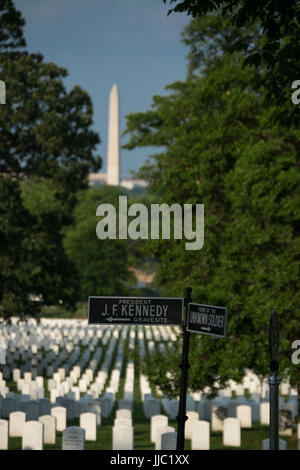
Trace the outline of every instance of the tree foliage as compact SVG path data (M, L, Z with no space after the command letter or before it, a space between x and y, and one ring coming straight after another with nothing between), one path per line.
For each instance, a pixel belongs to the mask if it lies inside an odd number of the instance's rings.
M0 230L2 260L0 278L0 303L5 317L16 315L26 316L37 312L42 303L28 301L33 296L39 296L46 304L64 301L68 305L74 305L78 291L73 275L74 267L65 254L62 242L62 227L72 222L72 212L77 200L77 192L87 187L87 176L90 171L97 171L101 166L101 158L95 154L96 145L100 142L98 134L91 129L93 109L90 97L81 87L77 86L67 92L63 82L67 74L67 69L45 61L40 53L30 54L26 49L26 43L23 33L24 20L11 0L3 0L0 4L0 78L6 83L6 104L0 106L0 167L2 195L1 211L3 223Z
M96 236L96 227L100 217L96 217L96 210L99 204L105 203L112 204L116 209L118 206L118 198L122 193L119 189L105 185L102 189L96 189L92 188L82 192L79 201L74 210L74 224L67 226L64 232L64 245L69 258L75 264L79 285L79 292L80 300L87 301L88 296L95 295L108 295L112 296L129 295L135 282L134 278L128 270L129 266L128 255L128 244L127 240L113 240L109 239L101 240Z
M273 0L265 2L249 0L161 0L165 3L173 6L168 12L184 13L195 18L203 18L220 11L224 17L229 17L231 22L235 24L240 30L247 29L255 24L260 30L259 40L253 35L251 42L245 34L232 42L233 50L241 52L244 58L244 65L251 64L258 68L260 75L257 85L259 87L263 86L265 91L265 105L271 102L276 106L273 118L284 127L298 126L300 113L299 106L295 106L291 101L291 86L294 80L299 79L300 69L299 65L300 45L300 5L298 0L290 0L283 2ZM201 55L201 50L195 41L193 46ZM197 35L203 35L199 29Z
M223 16L216 14L193 20L184 33L191 46L197 27L197 50L207 47L205 31L216 31L208 37L210 54L197 57L200 72L189 74L184 82L177 82L167 86L168 96L154 96L151 109L147 112L127 115L128 148L151 145L159 147L159 153L152 155L139 174L151 181L151 188L167 203L205 204L205 234L204 247L198 252L185 251L182 240L157 240L148 247L159 261L156 281L165 295L183 296L186 287L191 285L193 301L206 304L227 306L229 313L228 334L226 340L191 334L189 385L194 390L203 390L212 395L230 379L241 380L246 368L255 370L261 378L269 373L268 327L271 310L276 307L280 321L280 368L291 375L292 383L300 383L299 371L291 362L291 342L300 336L299 315L299 131L292 128L288 129L270 119L278 109L271 103L266 107L263 87L258 91L256 86L257 72L254 66L244 67L241 54L231 52L231 39L242 40L246 37L251 38L253 28L248 31L240 30L228 21L225 29ZM182 344L178 340L170 354L157 356L145 364L145 370L165 392L178 393L178 360ZM157 361L168 375L155 373Z

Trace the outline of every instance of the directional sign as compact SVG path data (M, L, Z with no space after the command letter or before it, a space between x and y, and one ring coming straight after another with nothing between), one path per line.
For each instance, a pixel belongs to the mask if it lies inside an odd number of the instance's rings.
M227 309L224 307L213 306L202 304L189 303L188 307L187 322L187 331L193 332L215 336L222 337L226 336L227 318Z
M150 324L155 325L181 325L183 320L184 299L180 298L129 297L115 297L91 296L88 300L88 324L132 324L145 325Z

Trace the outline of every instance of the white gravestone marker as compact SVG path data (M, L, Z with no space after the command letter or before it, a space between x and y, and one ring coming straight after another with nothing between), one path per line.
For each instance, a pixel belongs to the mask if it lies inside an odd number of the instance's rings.
M56 419L54 416L48 415L44 415L40 417L39 416L39 420L44 426L44 444L55 444L56 442Z
M0 420L0 450L8 450L9 444L9 423L7 420L1 419Z
M239 419L235 418L225 418L223 424L223 445L225 446L240 447L241 445L241 427Z
M188 418L186 422L185 423L185 439L191 439L192 435L192 430L193 422L199 420L199 413L195 411L187 411L186 415L187 415Z
M269 423L270 406L269 402L264 402L260 403L260 424L269 426L270 422Z
M23 433L23 427L25 423L26 419L26 415L25 412L20 411L16 411L9 414L9 431L10 437L22 437Z
M66 420L67 412L66 408L62 407L53 407L51 410L51 415L56 417L57 422L56 420L57 431L63 431L66 427Z
M134 428L131 426L116 426L118 427L113 427L113 437L112 450L133 450L134 440Z
M237 416L237 417L240 421L241 425L241 428L251 428L252 426L252 411L251 406L247 405L239 405L236 410Z
M97 419L95 414L93 413L88 413L88 412L80 415L80 427L84 429L85 429L85 437L86 441L96 441L97 435Z
M210 450L210 424L208 421L200 420L195 420L192 425L191 450Z
M22 450L43 450L43 424L38 421L27 421L23 427L22 446Z
M164 415L153 415L150 420L150 438L151 442L155 443L157 439L157 432L156 434L157 429L163 426L167 426L168 424L168 417Z

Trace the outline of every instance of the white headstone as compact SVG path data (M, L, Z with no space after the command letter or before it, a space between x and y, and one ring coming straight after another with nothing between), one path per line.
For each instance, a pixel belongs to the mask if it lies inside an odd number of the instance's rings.
M241 428L251 428L252 426L252 411L251 406L247 405L239 405L236 410L237 414L237 418L239 419L241 424Z
M55 417L56 417L56 427L57 431L62 431L66 428L67 422L66 418L67 416L66 408L58 406L51 408L51 415Z
M62 450L84 450L85 448L85 430L82 428L78 426L72 426L64 429L62 433Z
M134 442L134 428L131 426L115 426L117 427L113 427L112 434L113 432L112 441L112 450L133 450Z
M23 427L22 446L22 450L43 450L43 423L36 421L26 421Z
M44 444L55 444L56 442L56 420L55 416L48 415L44 415L39 417L39 421L44 424Z
M8 450L9 444L9 423L7 420L1 419L0 420L0 450Z
M269 421L270 416L269 415L270 411L270 407L269 402L263 402L261 403L260 404L260 424L265 425L269 425Z
M157 429L164 426L168 426L168 416L159 414L157 415L155 415L151 416L150 421L150 438L151 442L155 443L157 439Z
M22 437L23 433L23 427L25 423L26 419L26 415L25 412L21 411L16 411L9 414L9 431L10 437Z
M85 437L86 441L96 441L97 437L97 419L95 414L94 413L90 413L86 413L80 414L80 427L84 429L85 429Z
M200 420L195 420L192 424L191 448L193 450L210 450L210 424L208 421Z
M192 435L192 430L193 422L199 420L199 413L195 411L187 411L186 414L188 418L185 423L185 439L191 439Z
M24 375L24 382L28 384L31 382L32 378L32 373L30 372L25 372Z
M235 418L225 418L223 424L223 445L225 446L240 447L241 445L241 427L239 419Z

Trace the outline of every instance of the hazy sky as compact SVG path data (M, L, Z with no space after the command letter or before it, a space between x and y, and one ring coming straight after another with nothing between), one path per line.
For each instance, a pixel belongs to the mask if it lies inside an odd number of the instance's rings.
M69 75L64 82L68 90L77 83L91 96L94 108L94 129L100 134L101 142L97 150L103 158L103 167L102 171L106 171L108 103L109 93L114 83L117 83L120 96L120 119L121 133L125 128L127 113L149 110L153 95L166 93L164 89L165 85L186 78L186 58L187 50L181 41L180 34L183 28L190 20L185 14L174 14L167 16L168 7L160 0L14 0L17 9L21 11L26 21L24 32L29 52L41 52L46 60L67 68ZM130 175L130 169L137 170L151 152L151 149L138 149L131 151L121 149L121 172L123 177ZM124 137L120 143L126 142Z

